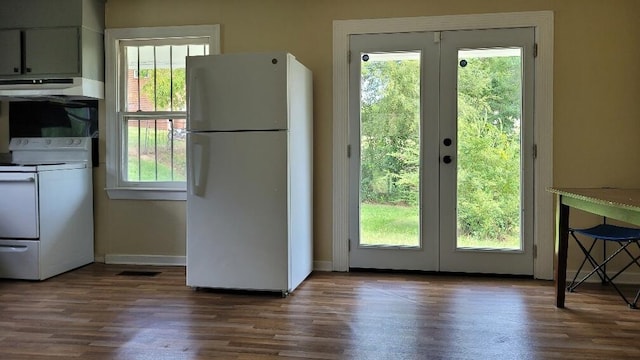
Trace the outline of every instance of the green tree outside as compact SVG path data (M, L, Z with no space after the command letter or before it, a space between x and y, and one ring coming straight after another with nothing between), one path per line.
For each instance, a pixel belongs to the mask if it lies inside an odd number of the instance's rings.
M153 70L140 70L140 76L148 79L143 85L141 90L144 95L154 103L155 101L156 111L184 111L186 108L186 70L182 68L173 69L161 68Z
M379 61L365 62L362 69L361 128L361 199L365 202L403 205L401 204L418 205L419 136L420 122L420 88L418 80L420 75L419 63L416 59L395 62L383 62Z

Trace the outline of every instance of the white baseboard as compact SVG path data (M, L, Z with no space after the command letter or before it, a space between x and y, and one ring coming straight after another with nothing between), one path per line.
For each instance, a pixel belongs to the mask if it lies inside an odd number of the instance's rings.
M108 255L94 257L96 262L110 264L143 265L168 266L186 266L186 256L170 256L146 255L106 254ZM623 284L640 284L640 272L635 272L627 271L618 276L616 283ZM313 261L313 271L329 272L333 271L333 265L331 261ZM567 281L571 281L575 275L575 271L567 270ZM595 273L587 282L594 283L601 282ZM587 272L582 271L585 276ZM614 274L615 272L610 273Z
M186 266L186 256L184 256L139 255L113 254L107 254L103 256L96 256L94 261L109 264L142 265L169 266ZM640 272L634 271L626 271L618 276L615 283L624 284L640 284ZM333 265L331 261L313 261L313 270L318 271L329 272L333 271ZM575 275L575 271L567 270L567 281L571 281ZM587 282L594 283L601 282L595 273ZM588 273L583 271L583 276ZM608 271L612 275L616 273Z
M102 257L98 256L94 257L96 262L102 262L106 264L146 265L167 266L186 266L186 256L170 256L148 255L137 255L115 254L107 254ZM332 271L332 261L313 261L313 271Z
M104 257L104 263L109 264L143 265L168 266L186 266L186 256L172 256L150 255L137 255L115 254L106 254Z
M614 281L617 284L640 284L640 272L633 271L626 271L619 275ZM594 273L589 279L584 282L590 283L600 283L600 278ZM567 282L571 281L575 277L576 272L567 270ZM615 271L608 270L607 275L611 276L615 274ZM586 275L589 272L582 271L581 275L578 279Z

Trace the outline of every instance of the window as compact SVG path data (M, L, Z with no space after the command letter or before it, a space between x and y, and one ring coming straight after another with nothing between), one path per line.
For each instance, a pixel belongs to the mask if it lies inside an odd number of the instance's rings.
M139 199L182 200L186 198L186 57L219 53L219 25L146 28L110 29L106 31L106 55L107 69L106 73L107 157L107 189L110 199Z

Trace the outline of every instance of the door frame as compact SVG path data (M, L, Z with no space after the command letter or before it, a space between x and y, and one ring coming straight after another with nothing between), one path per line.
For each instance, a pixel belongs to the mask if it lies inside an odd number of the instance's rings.
M497 28L534 27L538 55L535 59L534 143L537 148L537 155L534 161L534 278L553 280L554 231L553 206L553 196L545 190L553 184L552 160L553 130L553 11L536 11L532 12L498 13L462 15L354 20L337 20L333 22L333 208L333 250L332 271L349 271L349 160L348 156L349 136L348 102L349 86L349 36L357 34L425 31L467 30Z

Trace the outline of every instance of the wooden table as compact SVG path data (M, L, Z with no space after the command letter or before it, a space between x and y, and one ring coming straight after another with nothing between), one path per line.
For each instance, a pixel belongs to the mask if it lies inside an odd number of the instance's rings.
M570 208L578 209L583 211L613 219L619 220L633 225L640 226L640 189L598 188L550 188L549 191L557 195L556 227L555 258L555 278L556 306L564 309L566 284L566 274L569 228L569 216Z

